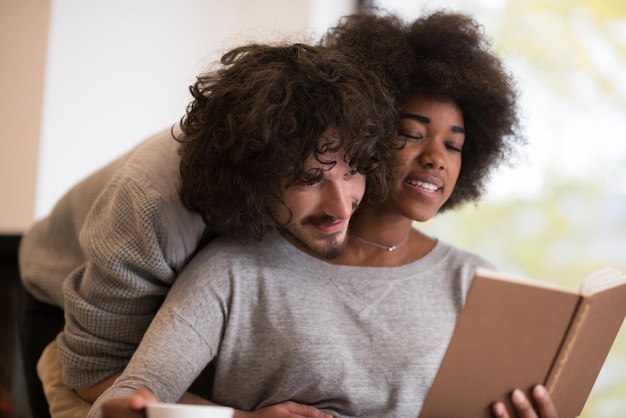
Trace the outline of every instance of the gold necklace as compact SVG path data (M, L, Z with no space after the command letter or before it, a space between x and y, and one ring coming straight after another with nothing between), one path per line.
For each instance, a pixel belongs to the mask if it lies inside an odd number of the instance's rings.
M387 250L388 252L392 252L394 251L400 246L406 243L410 234L410 230L409 230L404 238L400 243L392 245L384 245L373 242L365 239L358 236L352 232L350 232L350 235L359 240L370 245L378 247Z

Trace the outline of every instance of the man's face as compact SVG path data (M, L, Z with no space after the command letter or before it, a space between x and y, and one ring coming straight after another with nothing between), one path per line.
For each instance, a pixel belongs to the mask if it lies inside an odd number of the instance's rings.
M323 175L320 181L310 184L298 184L285 188L283 192L283 203L278 202L272 207L274 219L282 236L298 248L314 256L326 259L336 258L345 247L347 231L350 218L363 196L365 189L365 176L359 173L356 168L351 167L344 161L345 155L343 151L324 154L320 156L321 161L336 162L333 164L323 164L312 156L305 162L305 170L323 169ZM338 135L336 129L328 128L322 137L321 141L330 141Z

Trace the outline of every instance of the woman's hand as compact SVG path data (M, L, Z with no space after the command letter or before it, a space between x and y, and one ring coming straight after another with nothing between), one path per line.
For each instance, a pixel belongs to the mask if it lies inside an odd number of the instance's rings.
M536 406L534 407L521 390L516 389L511 396L511 400L515 408L519 418L558 418L558 414L555 406L549 394L542 385L538 385L533 388L532 393ZM503 402L497 402L492 407L493 414L497 418L512 418Z

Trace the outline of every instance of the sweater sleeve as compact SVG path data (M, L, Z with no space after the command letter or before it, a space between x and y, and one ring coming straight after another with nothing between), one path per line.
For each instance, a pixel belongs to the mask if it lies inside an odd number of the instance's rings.
M196 267L190 266L175 284L154 319L149 326L139 346L122 374L111 387L104 392L93 405L88 418L100 417L103 403L111 399L130 396L137 388L144 387L152 391L160 401L172 403L177 401L206 366L214 357L218 351L227 315L228 296L230 292L227 277L219 273L214 277L215 270L209 262L204 266L211 266L211 280L207 280L208 276L208 268L196 263Z
M64 365L64 381L73 388L92 385L122 370L132 355L151 319L161 303L174 277L174 272L165 260L159 244L161 230L155 205L142 189L128 181L121 184L112 185L97 199L88 216L80 235L81 246L88 261L73 271L64 283L66 327L58 338L60 358Z
M177 275L194 251L202 233L202 224L198 216L187 223L183 220L185 212L178 208L164 207L151 191L128 176L121 175L111 183L98 198L90 210L80 234L80 243L88 261L72 272L64 282L65 311L66 323L64 331L58 337L59 355L63 365L64 381L71 387L91 386L124 369ZM164 201L171 202L172 196L160 196ZM176 217L178 224L167 223ZM177 255L169 250L177 247ZM168 212L175 212L178 216L174 216Z
M65 305L61 286L70 273L85 262L85 256L79 242L79 235L93 202L133 154L132 151L98 170L72 187L56 204L49 215L33 224L24 235L20 243L19 254L20 277L25 287L37 300L61 308Z
M191 325L164 305L146 332L144 340L138 349L121 376L96 400L91 409L88 418L100 417L102 405L109 400L129 396L137 389L143 387L152 391L161 402L175 403L182 395L213 357L213 352L207 345L205 341Z

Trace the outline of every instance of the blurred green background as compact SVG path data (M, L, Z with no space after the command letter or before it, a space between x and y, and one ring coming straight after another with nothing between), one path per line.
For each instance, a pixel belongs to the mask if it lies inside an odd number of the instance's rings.
M435 7L468 12L484 25L485 31L517 80L522 100L523 120L529 142L516 166L504 169L494 177L486 198L477 205L437 216L433 221L415 226L444 240L487 257L501 269L541 280L554 282L574 290L586 275L609 264L626 272L626 2L605 0L586 1L566 0L454 0L432 1L381 0L374 3L381 7L401 13L409 19ZM626 326L621 330L581 416L585 418L624 418L626 414Z

